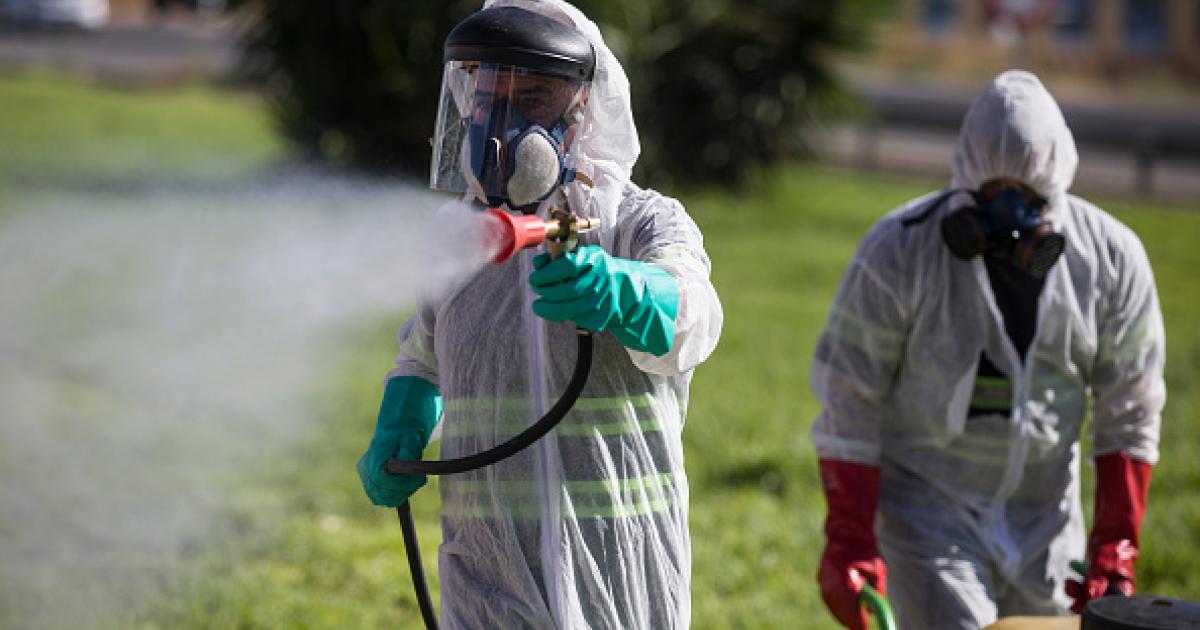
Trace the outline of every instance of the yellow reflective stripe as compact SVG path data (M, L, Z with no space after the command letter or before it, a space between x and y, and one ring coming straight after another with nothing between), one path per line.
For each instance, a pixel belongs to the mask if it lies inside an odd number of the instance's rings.
M861 349L873 355L876 360L885 361L894 361L900 357L905 337L902 333L871 323L846 309L838 308L835 304L830 313L830 320L826 328L826 332L840 341Z
M648 393L630 397L584 398L577 400L568 416L554 431L561 437L613 436L662 431L664 426L659 418L637 419L633 414L621 414L620 411L631 411L635 414L652 406L656 398ZM520 421L501 420L474 423L470 418L460 421L453 415L482 412L519 414L529 412L528 398L512 397L491 399L481 398L451 400L444 403L444 408L450 419L443 424L443 438L460 438L480 435L495 436L514 436L528 428L534 420ZM610 412L605 416L616 419L605 421L578 417L580 412Z
M649 407L653 401L653 397L649 394L642 394L637 396L602 398L579 398L571 409L581 411L591 411L615 409L630 406L637 408Z
M494 398L479 397L475 398L461 398L445 401L445 412L512 411L524 411L530 408L528 397L498 397ZM582 411L592 411L618 409L628 405L637 408L650 406L654 398L649 394L641 394L634 396L623 396L599 398L578 398L571 410Z
M622 517L642 515L667 510L675 504L674 495L661 492L673 484L675 476L669 472L626 479L610 480L580 480L563 482L568 495L561 498L561 510L566 514L581 517ZM443 512L450 516L484 518L496 516L488 494L493 486L498 486L503 512L512 516L532 518L540 516L538 482L528 480L489 481L472 480L459 480L444 486L450 495L463 494L483 499L464 506L461 500L450 499L443 502ZM598 502L591 505L580 505L581 500ZM637 493L628 502L619 499Z
M578 481L567 481L565 485L569 492L579 492L616 491L624 493L636 490L659 489L670 486L674 480L674 475L670 473L661 473L631 478Z
M582 506L573 506L569 509L575 516L584 518L595 517L607 517L612 518L637 516L666 511L672 507L672 503L665 500L653 500L651 501L642 501L631 505L627 504L620 504L609 506L598 506L594 507Z
M641 490L668 488L674 482L674 475L670 473L660 473L631 478L595 480L567 480L561 484L569 493L600 493L615 494ZM497 487L501 494L505 496L536 493L540 484L533 480L502 480L490 481L475 479L460 479L452 482L446 486L453 492L461 488L467 492L476 491L488 492L493 487Z
M565 421L553 430L554 434L561 437L583 437L596 436L603 437L644 433L661 432L663 428L662 422L656 419L640 420L624 419L612 422ZM477 431L470 430L477 427L464 426L470 423L449 421L443 423L443 438L462 438L478 435ZM529 427L533 423L523 424L505 422L492 425L498 438L515 436Z
M977 376L975 385L970 403L971 407L987 410L1007 410L1011 408L1012 389L1011 383L1007 378L999 377Z
M1006 411L1010 409L1011 405L1008 399L1003 400L986 398L973 397L970 402L970 406L975 408L996 411Z
M670 473L662 473L631 478L614 480L580 481L568 481L566 485L572 502L568 511L580 517L621 517L641 515L667 510L674 505L674 493L664 493L663 490L672 486L675 477ZM581 500L605 498L614 499L629 499L590 505L580 505Z
M663 430L662 423L656 419L636 421L637 422L622 421L607 423L584 423L560 424L555 430L558 435L566 437L607 436L622 435L640 433L659 432Z
M673 503L665 498L628 504L622 504L606 506L569 506L564 504L560 511L564 518L594 518L598 517L621 518L640 516L667 511L673 507ZM485 519L496 518L497 514L489 505L475 504L468 506L444 504L443 503L443 514L448 517ZM542 511L533 505L505 505L502 512L512 517L532 520L542 517Z
M977 387L1002 388L1010 388L1010 382L1007 378L997 377L977 376L976 381Z

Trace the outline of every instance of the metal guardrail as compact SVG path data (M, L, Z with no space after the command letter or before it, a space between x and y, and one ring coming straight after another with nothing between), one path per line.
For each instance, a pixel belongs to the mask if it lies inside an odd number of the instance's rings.
M1077 143L1185 157L1200 158L1200 107L1190 110L1149 107L1142 108L1116 104L1110 105L1059 102ZM908 87L857 81L850 88L866 102L881 123L957 130L975 94L955 90L932 90L926 85Z
M1167 160L1185 163L1200 163L1200 106L1190 110L1156 107L1136 107L1120 104L1059 103L1077 144L1082 148L1104 150L1129 156L1133 193L1149 196L1155 193L1157 168ZM868 167L877 161L877 136L885 129L900 127L955 135L975 95L959 89L920 84L906 85L852 79L850 89L862 99L875 117L859 125L859 162Z

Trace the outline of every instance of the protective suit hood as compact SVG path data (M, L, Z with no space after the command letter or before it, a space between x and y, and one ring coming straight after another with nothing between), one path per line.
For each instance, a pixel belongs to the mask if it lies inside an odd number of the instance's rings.
M578 181L567 186L567 193L572 207L579 214L600 218L602 224L613 225L626 183L630 180L632 168L640 152L640 148L631 108L629 82L623 69L603 40L597 25L573 6L561 0L487 0L482 8L517 7L544 15L571 26L583 34L594 47L596 58L595 73L581 123L570 151L565 157L566 165L588 176L595 184L594 190Z
M954 159L952 184L956 187L976 189L985 181L999 177L1011 177L1028 185L1049 201L1048 213L1057 214L1056 209L1064 207L1067 192L1074 178L1078 157L1073 137L1056 102L1035 75L1022 70L1011 70L998 75L992 82L973 102L964 118Z

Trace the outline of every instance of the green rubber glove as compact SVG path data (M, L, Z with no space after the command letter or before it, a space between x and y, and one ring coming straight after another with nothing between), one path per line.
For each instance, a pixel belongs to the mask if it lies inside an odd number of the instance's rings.
M431 383L419 377L399 376L388 380L378 417L374 436L367 450L357 463L356 467L366 494L375 505L393 507L400 505L428 481L426 475L390 475L384 471L384 465L389 458L396 457L407 460L416 460L420 458L441 415L442 404L439 392Z
M666 354L672 345L679 298L677 284L673 276L654 264L612 257L598 246L588 245L553 260L546 254L538 255L533 262L536 271L528 278L532 288L541 298L533 304L533 310L540 317L553 321L573 321L580 327L596 332L607 330L626 347L660 356Z

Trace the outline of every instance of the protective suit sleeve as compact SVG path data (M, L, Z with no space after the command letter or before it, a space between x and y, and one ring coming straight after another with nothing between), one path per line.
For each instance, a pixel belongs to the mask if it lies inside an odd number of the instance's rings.
M1104 313L1098 327L1098 350L1090 381L1094 399L1092 434L1093 451L1098 455L1119 451L1152 465L1157 462L1162 408L1165 404L1166 390L1163 375L1165 356L1165 338L1163 322L1151 267L1142 245L1132 232L1123 227L1116 231L1116 253L1101 272L1113 283L1105 292L1106 303Z
M398 330L397 337L400 347L395 366L387 375L388 379L400 376L411 376L421 378L436 386L438 382L438 363L435 351L434 323L435 319L435 307L423 302L418 305L417 312Z
M723 322L723 311L715 289L710 279L711 264L703 245L703 237L697 226L679 202L650 191L637 191L627 195L623 208L618 240L614 250L621 256L652 264L668 273L675 281L678 294L678 305L674 323L673 341L668 352L660 356L630 348L629 354L634 364L644 372L668 376L686 373L705 361L717 346Z
M378 416L374 435L366 451L358 461L356 467L365 492L375 505L396 507L426 483L426 475L390 475L384 471L384 465L391 456L413 461L420 458L441 415L441 399L436 388L429 382L417 377L399 376L388 380Z
M1139 533L1145 510L1152 467L1148 463L1136 460L1123 452L1098 456L1095 461L1096 477L1093 525L1088 544L1088 574L1083 582L1069 581L1066 585L1066 593L1075 599L1071 612L1079 614L1086 602L1114 592L1129 596L1135 593L1135 565L1139 550Z
M891 238L884 233L888 227L877 226L862 243L843 277L823 331L818 338L810 375L810 385L822 408L810 432L819 457L868 464L877 464L880 456L880 432L885 412L885 402L892 388L902 356L908 328L908 315L902 298L903 284L897 280L881 275L881 266L867 257L888 248Z

